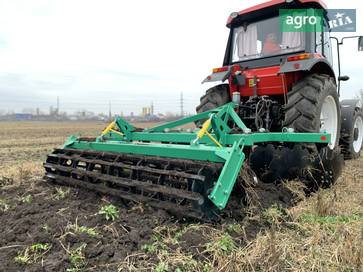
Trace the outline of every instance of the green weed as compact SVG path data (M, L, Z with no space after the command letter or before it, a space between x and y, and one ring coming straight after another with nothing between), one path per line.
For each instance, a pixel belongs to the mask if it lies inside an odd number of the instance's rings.
M72 232L77 233L84 233L91 237L94 237L98 235L98 234L95 229L96 228L91 228L84 226L79 226L76 218L76 220L75 224L71 224L67 225L67 229Z
M303 222L304 223L310 223L329 224L346 223L363 221L363 217L361 216L355 215L347 216L343 215L331 216L318 216L311 214L303 214L299 217L299 221Z
M141 249L148 253L155 253L157 249L157 247L156 243L151 243L153 244L146 244L141 247Z
M117 219L119 217L117 208L114 205L110 204L111 205L104 206L100 209L99 214L104 215L106 219L106 220L110 220L113 221Z
M262 211L262 216L268 223L272 224L276 224L287 221L288 217L286 210L279 206L275 204L270 207L269 208Z
M57 200L61 200L63 199L69 194L70 190L71 189L64 190L61 188L56 188L56 194L55 199Z
M154 271L157 272L167 272L168 270L168 265L164 262L159 262L156 266Z
M82 244L82 245L75 249L69 251L69 260L72 266L71 268L66 269L66 272L79 272L83 270L87 264L86 259L83 252L87 245L86 244Z
M214 254L228 254L232 252L236 247L235 243L232 237L228 234L223 234L222 236L217 238L212 241L214 242L207 243L206 247L207 249L206 251L211 253Z
M24 251L18 253L18 254L14 259L16 263L23 264L23 265L35 263L41 258L50 250L51 246L47 243L37 243L30 246L26 247Z
M23 203L30 204L32 202L33 198L31 195L27 195L27 196L20 197L19 201Z
M10 204L8 204L6 200L0 199L0 211L4 212L8 211L11 207Z
M238 224L234 223L235 224L231 224L227 225L227 231L229 232L240 233L242 231L241 226L242 225Z
M95 228L89 228L84 226L80 226L82 227L79 227L78 231L81 233L86 233L88 236L93 237L97 236L98 234L95 230Z

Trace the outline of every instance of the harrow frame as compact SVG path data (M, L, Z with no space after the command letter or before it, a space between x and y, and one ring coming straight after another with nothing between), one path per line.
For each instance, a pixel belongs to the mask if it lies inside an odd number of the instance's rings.
M243 150L247 147L252 147L258 143L287 142L298 143L302 142L328 144L330 140L330 134L324 133L295 133L292 129L284 128L282 132L264 132L252 133L235 112L237 105L232 102L221 107L196 115L160 125L149 129L138 129L121 118L117 118L109 124L99 137L91 139L75 135L70 136L64 144L63 148L138 155L212 162L225 164L219 177L208 197L215 206L221 210L225 208L246 156ZM204 121L203 126L194 130L189 129L185 130L175 128L199 121Z

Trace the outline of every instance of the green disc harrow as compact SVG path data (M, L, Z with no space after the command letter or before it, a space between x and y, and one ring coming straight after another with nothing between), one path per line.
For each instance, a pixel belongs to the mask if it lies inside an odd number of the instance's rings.
M292 146L297 143L315 143L326 147L330 140L330 134L324 133L296 133L286 127L282 132L263 132L253 133L244 124L235 111L236 105L232 102L219 108L147 129L140 129L133 126L121 118L117 118L96 138L82 137L73 135L69 137L62 147L49 154L44 165L46 172L46 178L56 183L80 187L115 196L130 201L141 202L154 207L165 209L177 215L201 219L216 218L221 210L225 209L235 184L248 161L250 155L257 146L270 144L282 146ZM180 127L200 122L202 128L188 129L180 129ZM323 170L323 175L329 175L329 171Z

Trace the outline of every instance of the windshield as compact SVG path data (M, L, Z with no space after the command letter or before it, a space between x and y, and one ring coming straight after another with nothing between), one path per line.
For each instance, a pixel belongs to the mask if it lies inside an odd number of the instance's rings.
M278 55L303 50L304 40L303 42L304 37L303 32L280 32L279 21L278 17L271 18L239 27L233 29L233 40L232 62L236 62L268 56Z

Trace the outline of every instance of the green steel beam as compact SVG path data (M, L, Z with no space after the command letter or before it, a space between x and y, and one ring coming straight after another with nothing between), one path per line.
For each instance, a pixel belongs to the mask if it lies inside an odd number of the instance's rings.
M243 152L243 139L239 139L241 140L235 143L230 151L223 168L218 180L211 193L208 197L219 209L224 209L227 203L236 181L245 158L245 154Z
M215 138L219 140L225 135L231 131L231 129L223 119L223 115L227 116L228 114L227 112L223 112L225 113L220 115L221 114L213 115L212 118L212 122L211 126L214 132L215 136Z
M219 149L218 147L203 145L187 145L146 143L137 143L115 142L110 141L106 142L97 142L75 141L64 147L85 150L90 150L128 154L132 154L150 156L156 156L168 158L175 158L193 160L207 161L221 163L225 160L215 153ZM227 152L230 148L228 147L223 147Z
M326 133L303 133L287 132L283 132L279 133L279 132L270 133L266 132L267 133L261 133L239 134L234 134L226 135L225 143L230 144L238 141L241 137L245 139L245 146L251 146L258 143L271 142L282 142L315 143L324 143L328 144L330 141L331 135Z
M137 129L126 121L121 118L117 118L116 120L116 124L120 131L121 132L124 134L127 140L131 140L131 133Z
M238 141L243 137L246 146L251 146L258 143L269 142L284 142L329 143L330 141L330 134L324 133L305 133L283 132L276 132L270 133L266 132L266 133L233 134L226 134L220 138L222 145L230 146L234 144L234 142ZM132 132L130 141L141 141L160 142L173 143L188 144L196 138L196 133L159 133L137 132ZM106 140L122 141L122 137L111 132L103 137ZM204 137L198 142L202 144L214 144L206 137ZM217 136L212 133L213 138Z
M212 111L208 111L201 114L189 117L171 122L154 127L149 129L146 129L143 131L148 133L155 132L162 132L166 130L166 129L170 129L174 128L190 123L192 123L201 119L206 119Z
M207 119L211 113L215 113L221 111L226 106L222 106L222 107L210 110L196 115L171 122L166 123L149 129L145 129L144 131L149 133L152 132L162 132L166 129L170 129L182 126L183 125L195 122L200 120Z
M244 131L248 130L248 128L246 126L234 110L234 108L230 107L229 110L229 114L232 119L238 127Z
M69 136L66 140L63 145L63 148L66 148L73 145L74 143L78 141L78 139L79 135L72 135L70 136Z

